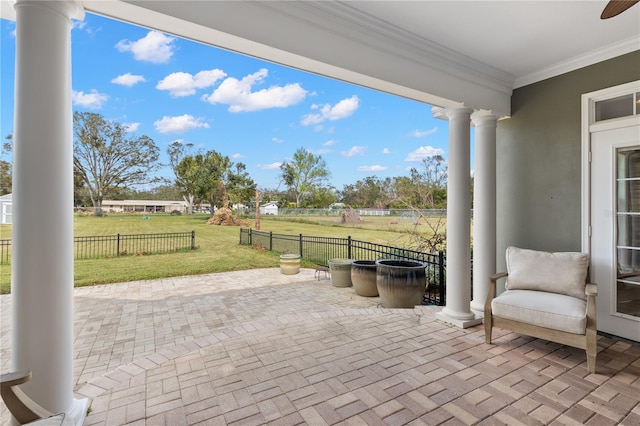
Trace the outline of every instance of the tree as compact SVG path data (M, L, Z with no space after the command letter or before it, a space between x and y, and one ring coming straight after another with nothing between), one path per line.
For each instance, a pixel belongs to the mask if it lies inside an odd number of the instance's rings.
M244 203L246 206L255 196L257 186L246 170L245 164L241 162L233 164L227 175L226 183L228 196L232 204L237 204Z
M205 153L184 156L175 169L177 177L185 191L192 194L199 200L206 200L213 206L227 206L230 200L235 203L243 201L249 202L255 194L256 185L246 171L246 166L242 163L235 164L226 156L213 150Z
M410 169L409 176L403 176L395 178L393 184L397 199L402 203L410 205L415 208L446 208L446 198L447 190L446 186L447 170L445 159L440 155L436 155L422 160L422 168L419 169L414 167Z
M85 113L75 112L73 117L74 131L74 165L87 189L96 213L101 214L101 207L103 199L117 189L129 186L133 186L158 181L151 175L158 167L159 150L152 139L147 136L133 137L128 137L124 126L117 122L105 120L101 115L94 113Z
M292 161L282 163L281 167L281 177L286 186L294 193L296 200L296 204L299 208L301 198L312 193L326 183L330 177L330 173L327 168L326 163L322 157L313 154L302 147L295 151Z
M193 207L195 196L193 187L189 185L189 182L185 180L185 178L178 173L178 169L179 165L185 157L185 148L192 148L194 144L184 144L180 141L174 141L168 146L167 151L169 156L170 166L173 170L176 181L175 182L176 186L180 189L182 197L187 204L187 212L190 217L193 213Z
M312 208L328 208L332 204L338 201L335 188L330 186L331 187L323 187L318 189L311 194L305 203L307 207Z
M374 176L369 176L350 185L345 185L342 194L342 201L352 207L357 208L387 208L394 197L389 191L393 190L390 177L383 180Z
M0 153L0 196L3 195L8 194L12 192L12 163L1 159L5 153L10 153L12 150L12 142L13 140L12 135L7 135L2 145Z

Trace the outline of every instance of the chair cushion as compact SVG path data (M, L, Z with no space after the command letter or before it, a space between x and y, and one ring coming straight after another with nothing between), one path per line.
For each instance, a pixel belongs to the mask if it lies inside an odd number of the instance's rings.
M524 249L510 246L506 251L506 259L508 275L506 285L506 289L535 290L562 294L586 300L585 292L586 280L589 263L589 257L587 253L571 252L547 252Z
M492 300L492 315L503 318L576 334L585 334L586 326L586 301L573 297L555 293L526 290L507 290Z

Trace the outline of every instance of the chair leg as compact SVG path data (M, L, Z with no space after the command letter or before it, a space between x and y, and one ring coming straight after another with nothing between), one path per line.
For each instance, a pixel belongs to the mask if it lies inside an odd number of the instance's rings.
M595 374L596 372L597 343L597 333L595 330L591 330L587 329L586 332L586 348L587 364L587 368L590 373Z
M487 344L491 344L492 336L492 319L491 315L486 316L486 312L484 317L485 337L485 341Z

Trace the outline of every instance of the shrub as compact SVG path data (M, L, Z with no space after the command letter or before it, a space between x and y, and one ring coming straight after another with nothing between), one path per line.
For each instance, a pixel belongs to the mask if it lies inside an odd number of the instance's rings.
M182 214L182 212L178 210L174 210L170 212L171 216L181 216Z

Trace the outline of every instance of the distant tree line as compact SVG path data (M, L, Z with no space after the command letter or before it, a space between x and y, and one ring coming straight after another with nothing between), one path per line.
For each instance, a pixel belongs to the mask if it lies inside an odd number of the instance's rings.
M155 172L164 165L159 162L160 150L153 140L147 136L131 136L123 124L105 119L100 114L75 112L73 118L74 142L74 201L76 206L92 206L100 213L103 199L141 199L168 200L185 199L191 214L194 204L205 203L220 207L226 205L251 204L258 188L242 162L235 162L215 151L195 151L192 145L174 141L168 147L169 166L173 172L173 179L159 179ZM376 176L369 176L338 189L329 184L331 175L325 160L301 147L295 151L291 160L281 164L280 171L281 189L260 188L259 192L263 202L270 201L277 202L281 207L326 208L337 202L356 208L429 208L446 209L447 185L447 167L444 157L437 155L423 159L419 166L410 169L407 176L380 178ZM12 180L11 163L3 158L12 151L12 136L8 135L3 143L0 164L0 195L10 193Z

